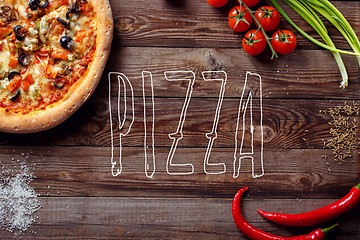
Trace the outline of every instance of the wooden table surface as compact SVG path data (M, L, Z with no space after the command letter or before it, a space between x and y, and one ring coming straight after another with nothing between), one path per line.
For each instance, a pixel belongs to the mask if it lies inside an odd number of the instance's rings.
M115 26L114 37L109 60L101 81L93 96L70 118L55 128L44 132L24 135L0 133L0 159L3 165L15 159L22 160L26 158L28 164L33 164L36 178L31 184L41 196L42 208L37 212L38 220L21 236L25 239L248 239L235 227L231 212L232 197L241 187L248 186L250 190L244 195L243 206L244 217L254 226L277 235L290 236L307 233L319 226L302 228L286 227L266 221L257 213L257 209L293 213L308 211L331 203L345 195L360 179L359 152L354 151L352 160L340 165L333 160L332 151L324 146L324 139L330 139L330 115L319 111L349 103L360 103L359 68L355 57L343 55L349 76L349 86L345 89L338 88L341 77L331 53L316 46L295 31L299 44L292 54L270 60L271 55L269 50L257 57L247 55L241 47L242 34L233 32L227 25L227 13L237 2L232 0L223 8L212 8L203 0L111 0ZM338 222L341 226L331 240L360 239L360 206L351 212L321 226L322 227ZM360 36L360 3L352 1L333 1ZM237 123L239 103L248 108L245 122L249 123L250 109L253 116L253 134L240 130ZM327 24L331 35L338 48L350 49L334 28ZM243 158L238 178L234 176L234 150L238 160L240 151L248 158ZM307 32L315 36L314 32L296 15L290 12L290 16ZM253 178L250 156L254 158L254 174L262 174L261 161L263 161L264 176ZM0 239L12 239L14 234L1 230ZM294 30L282 18L279 28ZM208 159L209 165L204 168L206 152L211 153ZM237 138L246 132L243 142ZM119 167L120 151L122 165L121 172ZM221 85L225 93L221 100ZM112 170L111 160L117 163ZM262 0L264 6L270 2ZM213 141L212 149L207 145ZM209 74L204 71L218 71Z

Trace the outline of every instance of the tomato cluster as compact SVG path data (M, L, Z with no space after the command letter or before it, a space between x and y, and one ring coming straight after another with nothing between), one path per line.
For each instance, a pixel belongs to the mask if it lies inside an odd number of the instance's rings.
M257 5L260 0L241 0L239 6L236 6L231 9L228 15L228 22L230 27L237 32L243 32L248 31L244 36L242 43L244 50L251 55L257 55L263 52L266 47L268 41L270 41L272 49L279 54L289 54L295 49L297 42L295 35L290 30L279 30L273 33L272 37L270 39L265 32L272 32L277 28L280 22L280 14L274 7L268 6L263 6L254 11L249 12L244 5L248 7L253 7ZM212 7L222 7L229 1L227 0L206 0ZM253 23L254 22L258 29L249 30Z

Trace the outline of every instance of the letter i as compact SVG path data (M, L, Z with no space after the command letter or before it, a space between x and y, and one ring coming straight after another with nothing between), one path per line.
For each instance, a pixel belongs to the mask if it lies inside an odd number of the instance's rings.
M153 80L151 72L143 71L142 74L142 84L143 96L144 118L144 143L145 169L145 173L147 177L152 178L155 172L155 133L154 135L155 127L155 110L154 93L154 89ZM146 97L146 90L150 88L151 97ZM151 124L148 126L147 120L151 119L150 120Z

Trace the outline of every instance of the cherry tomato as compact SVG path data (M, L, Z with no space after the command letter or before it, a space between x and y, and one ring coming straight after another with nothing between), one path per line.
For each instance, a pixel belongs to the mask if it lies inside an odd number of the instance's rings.
M259 30L249 30L245 35L242 42L242 45L244 49L248 54L253 55L257 55L263 52L266 46L266 40L264 34Z
M278 11L273 7L269 6L262 6L264 7L260 7L255 13L255 18L258 20L265 31L272 31L279 25L280 21L280 15ZM258 25L255 20L256 27Z
M211 6L216 7L221 7L225 5L229 0L207 0L207 1Z
M249 12L247 11L246 11L245 7L241 6L236 6L229 12L228 17L228 22L231 28L235 31L239 32L243 32L249 29L253 21L253 20Z
M261 0L243 0L243 2L246 6L251 7L256 6L259 2Z
M290 53L296 48L297 42L295 35L290 31L288 30L279 30L274 33L271 40L271 44L275 51L280 54L288 54Z

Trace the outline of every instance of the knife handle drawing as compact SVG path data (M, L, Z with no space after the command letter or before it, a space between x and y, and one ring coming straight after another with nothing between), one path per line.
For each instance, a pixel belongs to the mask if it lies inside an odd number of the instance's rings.
M128 78L124 74L115 72L109 72L108 76L109 84L109 112L111 131L111 171L113 176L118 176L122 171L122 138L129 133L134 122L135 113L134 106L134 93L132 85ZM112 115L111 91L112 81L115 77L118 85L117 94L117 117L119 125L116 127L120 130L119 137L119 156L118 161L114 160L114 152L115 148L114 139L114 129ZM128 97L129 92L130 94L130 102L129 104Z

